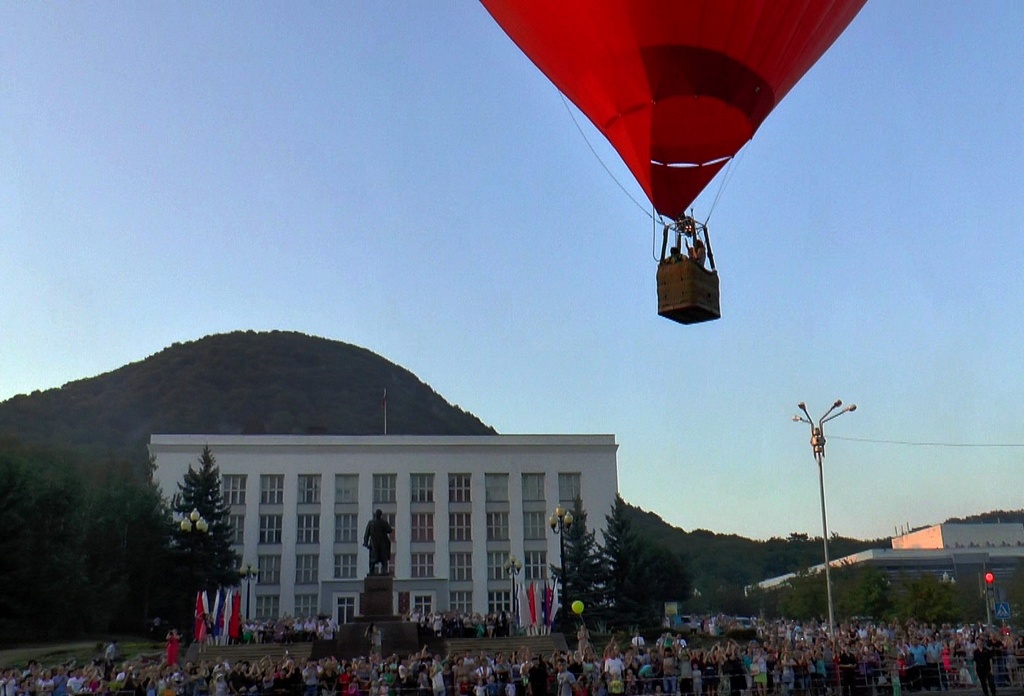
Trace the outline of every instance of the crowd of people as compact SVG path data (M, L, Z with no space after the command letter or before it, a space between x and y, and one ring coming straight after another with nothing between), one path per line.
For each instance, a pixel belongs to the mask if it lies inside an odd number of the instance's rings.
M88 696L96 693L129 696L771 696L899 696L903 691L948 690L977 685L989 696L1003 686L1020 685L1021 671L1018 655L1024 653L1024 635L986 630L978 626L934 626L919 624L854 623L842 626L831 639L821 625L782 621L755 624L756 637L739 641L722 636L693 640L668 630L648 641L639 632L627 640L595 646L583 625L577 633L577 649L545 655L533 654L525 647L511 653L489 651L441 656L422 651L407 656L370 654L353 660L297 660L291 657L232 663L220 658L180 665L177 634L169 634L165 660L121 660L113 643L102 657L89 665L66 664L48 667L31 662L26 669L6 669L0 675L0 696ZM293 620L292 630L307 637L317 631ZM215 647L203 654L215 655Z

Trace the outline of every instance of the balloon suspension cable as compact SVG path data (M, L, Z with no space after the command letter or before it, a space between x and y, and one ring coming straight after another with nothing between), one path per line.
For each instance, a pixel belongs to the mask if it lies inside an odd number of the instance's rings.
M575 126L595 158L604 169L609 176L629 199L641 210L646 214L651 216L653 221L657 216L647 212L646 208L633 196L612 172L598 154L584 132L564 95L559 91L558 93Z
M706 218L703 224L706 226L725 189L730 182L745 153L746 149L744 146L737 156L731 157L725 168L725 172L709 210ZM709 260L710 258L710 247L709 249Z

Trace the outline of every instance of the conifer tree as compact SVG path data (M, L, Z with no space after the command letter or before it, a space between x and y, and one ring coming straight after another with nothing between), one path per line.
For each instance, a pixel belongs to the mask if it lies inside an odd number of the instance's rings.
M206 530L197 529L194 523L190 531L176 525L174 535L178 550L182 557L182 569L187 575L186 588L192 595L201 590L213 591L220 587L229 587L239 584L239 560L231 545L232 531L228 518L230 509L223 500L220 473L209 447L204 447L198 461L198 469L190 466L173 499L172 508L177 522L190 518L194 511L205 523Z
M605 604L604 579L601 550L597 543L595 532L587 527L587 513L580 498L576 496L572 510L573 522L566 533L565 562L566 591L569 602L582 601L584 605L584 620L591 625L596 621L608 619ZM559 569L554 569L555 576L560 579ZM573 616L570 608L568 616ZM568 626L562 630L570 630Z

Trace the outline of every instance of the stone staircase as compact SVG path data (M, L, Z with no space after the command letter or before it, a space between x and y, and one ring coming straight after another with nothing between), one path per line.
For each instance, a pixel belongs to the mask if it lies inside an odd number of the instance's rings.
M289 644L275 643L256 643L232 645L210 645L193 643L186 652L181 663L202 661L215 662L225 660L232 664L245 661L252 663L267 657L276 662L290 657L298 661L303 661L311 655L313 642L298 642Z
M543 635L504 637L448 639L446 643L446 650L448 654L461 655L467 652L476 653L484 651L491 655L500 652L507 655L514 651L519 651L526 647L533 654L549 655L555 652L569 650L563 634L559 633L552 633Z

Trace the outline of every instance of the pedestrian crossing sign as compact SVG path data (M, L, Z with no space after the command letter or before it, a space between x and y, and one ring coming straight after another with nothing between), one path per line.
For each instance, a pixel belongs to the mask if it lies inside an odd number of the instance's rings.
M995 618L999 620L1010 620L1011 615L1009 602L995 602Z

